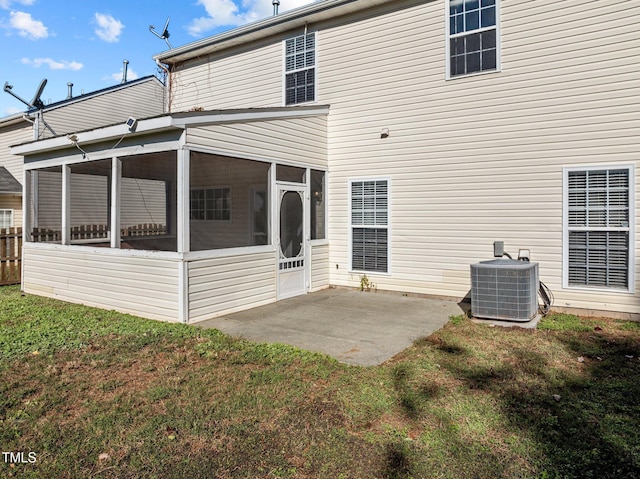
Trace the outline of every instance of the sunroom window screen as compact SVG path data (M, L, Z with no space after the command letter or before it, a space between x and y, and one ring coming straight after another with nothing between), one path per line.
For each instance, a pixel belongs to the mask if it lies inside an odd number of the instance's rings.
M629 169L616 169L614 170L599 170L573 171L568 173L568 206L569 262L568 281L570 285L581 285L620 288L629 288L629 260L630 188Z
M372 181L356 181L351 184L351 214L352 236L352 269L358 271L388 272L388 182L384 180L376 180Z
M285 96L287 105L307 102L315 100L315 66L316 62L315 58L316 54L315 49L315 35L314 33L287 39L285 42Z

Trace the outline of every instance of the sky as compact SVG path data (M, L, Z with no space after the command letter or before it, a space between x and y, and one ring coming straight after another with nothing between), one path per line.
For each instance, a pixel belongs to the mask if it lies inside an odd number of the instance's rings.
M68 82L73 83L74 96L119 84L122 80L123 60L128 60L128 80L158 73L152 56L168 49L167 43L149 32L149 26L154 24L156 32L161 33L168 17L171 46L175 48L198 40L273 15L272 0L176 0L170 1L152 0L0 0L0 85L10 84L14 93L27 101L31 101L41 81L47 78L47 84L41 97L45 104L67 99ZM0 95L0 118L26 110L26 106L2 89ZM314 0L280 0L279 13L311 3Z

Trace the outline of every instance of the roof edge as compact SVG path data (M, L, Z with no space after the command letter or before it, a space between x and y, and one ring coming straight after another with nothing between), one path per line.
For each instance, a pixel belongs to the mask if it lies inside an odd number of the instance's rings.
M242 43L252 41L251 34L257 34L274 27L291 24L291 28L296 27L295 22L306 19L313 20L313 15L344 6L348 5L352 6L352 11L365 9L377 5L390 2L394 0L323 0L290 10L284 13L265 18L194 42L159 53L153 56L154 60L167 64L172 64L195 56L198 51L217 44L221 46L230 41L244 37L248 38L244 41L237 42ZM269 34L265 31L265 36Z
M162 131L186 129L188 127L211 124L250 121L262 121L278 119L296 118L321 115L325 116L329 114L329 105L308 105L310 106L258 108L170 113L138 120L135 131L131 131L125 123L106 126L69 135L61 135L56 137L33 141L11 146L11 154L22 156L35 154L50 150L67 148L75 144L90 144L130 135L140 136Z

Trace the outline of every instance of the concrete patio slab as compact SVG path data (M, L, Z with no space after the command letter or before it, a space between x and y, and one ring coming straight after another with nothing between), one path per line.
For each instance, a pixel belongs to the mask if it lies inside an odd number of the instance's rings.
M430 334L443 326L451 315L462 314L457 302L404 296L398 294L363 292L347 289L331 288L322 291L300 296L249 310L196 323L200 327L217 329L229 335L257 341L282 343L329 355L345 363L365 366L378 365L394 356L412 344L415 340Z

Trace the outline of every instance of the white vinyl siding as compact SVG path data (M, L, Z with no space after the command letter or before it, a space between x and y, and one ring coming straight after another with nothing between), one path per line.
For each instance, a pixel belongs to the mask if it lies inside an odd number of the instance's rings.
M49 245L30 243L24 243L24 271L23 284L25 292L122 312L153 319L158 319L173 322L178 321L179 261L157 257L139 257L127 252L74 246Z
M388 180L375 179L377 180L352 180L350 185L351 199L351 271L388 273L388 217L389 189Z
M189 303L189 314L190 322L195 322L230 313L274 302L276 298L276 257L275 252L262 252L227 256L188 262Z
M499 0L448 0L447 21L447 77L453 77L486 71L493 71L498 68L499 54L499 38L497 25L499 21Z
M316 36L314 32L309 34L302 35L284 40L285 56L285 104L290 105L311 102L316 99Z
M327 119L325 115L319 115L300 118L256 121L195 127L188 127L187 132L187 141L188 145L205 149L218 154L248 159L294 163L323 169L327 168Z
M627 290L631 289L630 278L634 277L630 258L630 248L634 222L632 202L633 181L632 168L604 168L596 167L587 169L565 169L565 258L566 270L564 282L566 286L585 286L599 288L615 288Z
M329 280L329 244L311 244L311 280L310 291L317 291L328 287L330 283Z

